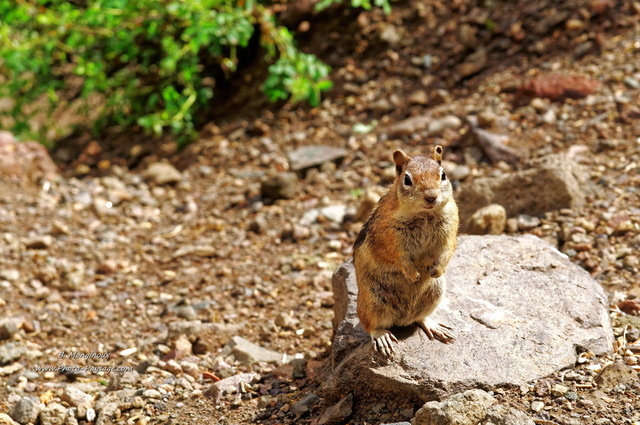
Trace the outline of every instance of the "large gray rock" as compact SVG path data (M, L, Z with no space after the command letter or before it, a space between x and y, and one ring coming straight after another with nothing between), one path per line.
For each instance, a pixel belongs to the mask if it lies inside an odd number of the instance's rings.
M564 155L558 154L545 157L531 163L530 168L498 177L483 177L464 184L458 197L461 201L460 206L461 223L466 224L469 217L480 208L492 204L499 204L505 207L508 217L513 217L519 214L537 215L563 208L574 208L584 205L586 198L591 192L591 188L588 178L589 174L578 164Z
M479 386L485 388L501 385L520 385L575 364L578 351L587 350L597 354L611 351L613 340L606 296L601 286L585 271L543 240L531 235L518 237L502 236L463 236L459 238L459 246L446 272L448 283L446 299L434 314L436 320L453 327L458 339L452 345L431 341L416 326L393 330L399 340L395 354L388 362L374 351L368 336L359 324L355 308L357 293L354 269L350 261L341 265L334 274L335 313L332 361L333 375L326 388L337 395L349 391L360 393L403 393L410 399L427 401Z

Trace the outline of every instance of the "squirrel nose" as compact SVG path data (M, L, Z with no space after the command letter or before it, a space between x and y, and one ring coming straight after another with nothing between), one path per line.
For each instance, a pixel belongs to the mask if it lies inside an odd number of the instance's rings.
M424 198L426 202L430 204L434 204L437 198L437 196L433 196L425 195L425 197Z

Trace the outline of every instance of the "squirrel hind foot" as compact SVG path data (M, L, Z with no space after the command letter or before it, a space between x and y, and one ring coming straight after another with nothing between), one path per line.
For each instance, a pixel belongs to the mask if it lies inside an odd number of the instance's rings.
M378 330L376 331L372 331L371 336L372 344L375 351L381 354L386 358L389 358L395 353L394 344L398 342L397 338L388 330Z
M437 322L429 318L426 318L416 323L425 333L430 340L436 339L444 343L453 343L456 339L451 327Z

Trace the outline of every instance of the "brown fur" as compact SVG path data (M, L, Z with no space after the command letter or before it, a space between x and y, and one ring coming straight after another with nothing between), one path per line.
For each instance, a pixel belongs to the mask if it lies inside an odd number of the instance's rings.
M436 145L430 158L422 156L409 157L401 151L396 151L393 156L397 172L396 179L382 198L359 234L354 245L354 262L359 292L357 303L357 312L364 329L374 337L394 326L403 326L422 322L433 312L442 299L446 283L443 274L455 250L458 225L458 211L448 179L442 180L441 171L442 147ZM412 183L409 187L403 183L407 173Z

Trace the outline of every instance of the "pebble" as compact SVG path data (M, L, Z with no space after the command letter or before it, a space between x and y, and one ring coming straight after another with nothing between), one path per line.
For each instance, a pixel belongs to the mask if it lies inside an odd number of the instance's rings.
M61 400L66 402L70 405L76 407L81 405L85 405L90 406L93 402L93 397L74 386L68 385L64 387L64 388Z
M182 179L182 174L172 165L168 163L161 162L152 164L146 169L143 175L146 179L156 184L161 185L174 184L180 182Z
M10 412L11 418L21 424L26 424L31 423L35 424L42 408L40 402L34 398L28 397L22 397L12 408Z
M283 172L268 178L261 183L261 196L266 199L276 200L283 199L292 199L298 194L299 190L298 177L296 173L290 172Z
M432 121L428 124L428 132L430 137L434 137L439 136L447 129L456 130L462 126L462 120L456 116L453 115L449 115Z
M558 397L564 396L569 390L569 388L563 385L559 384L554 384L551 388L550 392L553 396Z
M59 403L50 403L41 411L40 416L40 425L63 425L67 416L67 409Z
M264 348L249 341L239 336L233 336L224 348L231 352L238 361L244 364L249 364L261 362L269 363L273 362L278 363L283 360L283 354Z
M517 215L517 223L519 231L525 231L530 230L539 226L541 222L539 218L524 214Z
M320 398L319 396L313 393L309 393L302 397L300 400L293 404L292 408L292 412L295 416L297 420L309 412L313 407L313 406L319 402Z
M292 329L298 325L300 321L292 317L288 314L283 312L278 315L275 320L275 324L279 327L285 329Z
M572 391L568 391L567 393L566 391L565 397L566 399L571 401L575 401L578 399L578 395L574 392Z
M531 404L531 410L535 412L539 412L544 408L545 404L541 401L532 401Z
M479 128L489 128L493 127L497 119L497 115L493 111L489 110L485 110L478 114L477 120Z
M447 176L449 180L454 181L461 181L470 175L471 171L470 167L466 165L459 165L453 162L449 161L443 160L442 165Z
M23 344L11 342L8 342L0 346L0 365L5 365L12 362L17 360L21 357L26 353L26 349Z
M15 317L6 318L0 319L0 340L9 339L13 337L20 329L24 321L22 318Z
M22 241L27 249L42 250L47 249L51 247L54 241L53 237L49 235L40 236L31 238L29 238Z
M427 104L429 99L428 96L427 92L424 90L421 89L414 91L408 95L407 100L409 103L414 104L425 105Z
M629 87L635 89L640 89L640 81L632 77L628 77L628 76L624 78L624 83Z
M162 398L162 394L158 390L154 389L147 389L143 391L142 395L144 398L153 399L160 399Z
M0 271L0 280L5 280L9 282L13 283L19 280L20 278L20 273L18 270L12 269L7 269L9 270L4 270Z
M8 414L4 413L0 413L0 425L19 425L17 421L16 423Z
M504 207L498 204L492 204L479 209L468 219L466 231L470 234L481 235L489 234L492 235L498 235L503 233L506 225L506 211Z
M310 168L319 166L324 163L329 162L340 162L348 153L348 151L342 148L324 145L309 145L305 146L301 146L288 154L291 171L301 171Z

